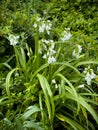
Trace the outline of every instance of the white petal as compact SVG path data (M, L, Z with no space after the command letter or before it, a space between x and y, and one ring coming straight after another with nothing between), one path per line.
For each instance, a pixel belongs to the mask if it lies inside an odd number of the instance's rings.
M48 62L49 64L56 61L56 60L53 56L48 58Z

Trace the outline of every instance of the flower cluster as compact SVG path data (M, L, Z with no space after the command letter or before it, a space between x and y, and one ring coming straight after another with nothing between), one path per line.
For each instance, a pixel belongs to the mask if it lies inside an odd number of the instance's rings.
M10 45L14 45L13 46L19 43L19 36L16 36L12 34L10 34L8 38L9 42L10 40Z
M69 28L67 29L65 29L61 34L60 40L63 42L65 42L65 41L70 39L71 37L72 36L70 32L68 32Z
M39 32L42 33L46 31L49 36L50 32L50 31L52 27L52 24L50 20L44 21L46 20L44 20L39 17L36 18L36 24L35 22L33 26L34 26L35 29L38 25L39 27Z
M91 85L91 80L95 78L96 74L92 71L94 70L92 68L91 70L89 65L87 69L86 67L84 71L85 75L85 80L86 80L88 85Z
M82 51L82 47L79 45L77 45L73 51L72 53L73 57L78 58L79 58L79 56Z
M53 40L50 40L42 39L39 44L39 53L43 55L42 58L47 60L47 61L49 64L56 61L55 56L54 58L54 54L57 52L54 50L55 44Z

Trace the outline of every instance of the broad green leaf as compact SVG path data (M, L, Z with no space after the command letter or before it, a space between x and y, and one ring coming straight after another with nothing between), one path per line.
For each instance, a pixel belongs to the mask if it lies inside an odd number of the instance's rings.
M2 64L11 70L12 69L10 65L9 64L5 62L6 63L2 63Z
M41 85L43 91L45 96L47 109L48 111L49 119L53 120L54 116L55 109L54 102L53 95L47 80L45 77L39 74L37 75Z
M20 118L16 117L18 118L15 118L16 123L17 127L17 130L23 130L23 126L20 120Z
M58 119L64 122L66 122L71 126L72 126L74 130L85 130L79 123L75 121L70 118L60 114L58 114L56 115Z
M0 99L0 105L4 100L8 99L8 97L4 97Z
M88 104L85 100L85 98L83 98L83 97L79 95L77 99L76 97L72 95L70 97L70 94L65 95L68 96L66 97L75 101L79 104L81 105L92 115L98 125L98 115L95 110L91 107L92 106Z
M21 118L25 120L26 120L33 114L40 111L40 110L37 106L33 105L35 106L30 106L27 110L22 116Z
M93 117L97 123L98 125L98 115L95 111L91 106L91 105L88 104L83 97L79 96L79 102L85 109L86 107L86 110L90 112L90 113Z
M17 70L19 70L19 68L14 68L16 69L11 70L8 74L6 78L6 91L9 98L11 98L10 93L10 87L11 85L10 80L13 73Z
M26 128L33 128L37 130L44 130L42 127L41 128L39 124L32 121L26 121L23 127Z

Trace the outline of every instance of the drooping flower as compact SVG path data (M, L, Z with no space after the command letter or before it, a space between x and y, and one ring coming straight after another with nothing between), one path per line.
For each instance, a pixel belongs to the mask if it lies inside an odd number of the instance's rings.
M46 31L49 36L51 30L52 24L50 20L43 20L42 18L38 17L37 16L36 21L33 26L35 29L38 25L39 27L39 32L42 33Z
M36 19L37 22L41 21L41 19L42 18L38 17Z
M73 57L78 58L79 58L80 54L82 51L82 47L79 45L77 45L73 51L72 53Z
M85 79L88 85L91 85L91 80L95 78L96 76L96 74L92 71L94 70L89 68L91 67L89 65L87 69L86 67L84 71L85 75Z
M56 62L56 60L53 56L49 56L48 58L48 62L49 64L55 62Z
M84 84L82 84L77 87L79 88L84 88Z
M65 41L70 39L72 35L70 34L72 33L65 31L68 29L65 29L63 33L61 33L60 41L61 39L62 42L66 42Z
M45 23L43 22L39 27L39 32L42 33L44 32L45 28Z
M50 20L47 20L46 27L47 28L45 28L48 35L50 34L50 31L52 27L52 24Z
M54 86L57 90L58 86L55 79L53 79L52 82L53 85L54 83Z
M34 23L33 27L34 26L35 29L37 27L37 23Z
M47 61L49 64L55 62L56 61L56 57L55 59L54 54L57 52L54 50L55 44L53 40L50 40L42 39L39 44L40 44L39 49L39 53L42 54L42 58L47 60Z
M14 45L13 46L19 43L19 36L16 36L12 34L10 34L8 38L9 42L10 40L10 45Z
M39 32L42 33L45 31L46 31L49 36L51 28L52 27L52 23L48 20L49 21L42 21L39 26Z
M32 49L30 47L27 53L27 56L30 57L32 53Z

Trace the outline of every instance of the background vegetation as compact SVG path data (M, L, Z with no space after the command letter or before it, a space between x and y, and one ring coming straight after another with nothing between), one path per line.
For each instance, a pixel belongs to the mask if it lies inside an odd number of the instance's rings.
M98 130L98 55L98 0L49 0L7 0L1 0L0 3L0 130L60 130L58 129L67 130Z

